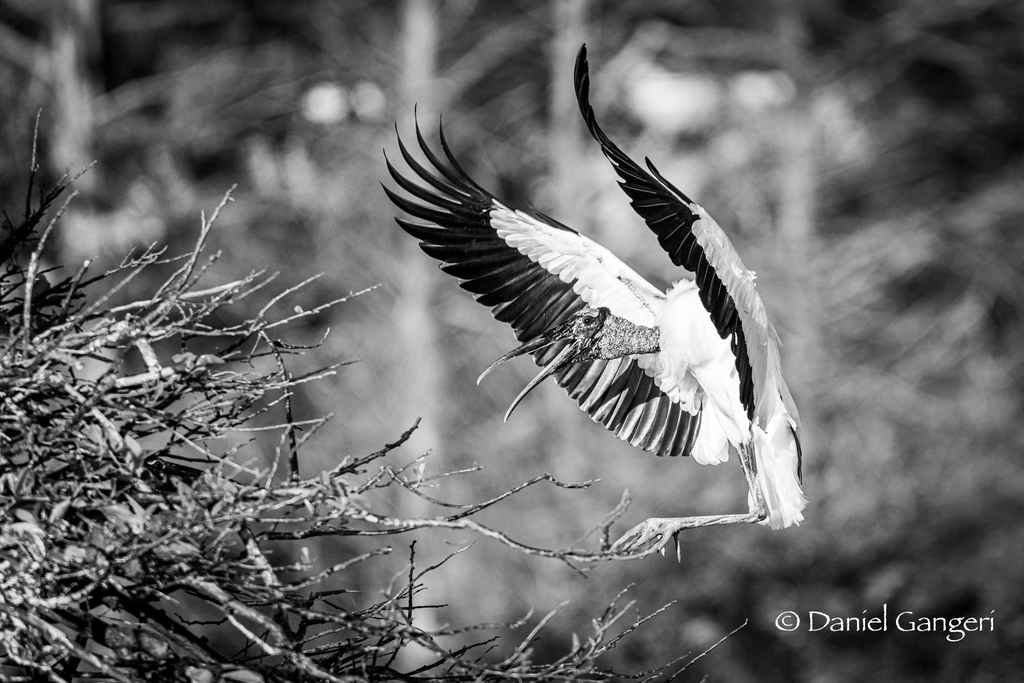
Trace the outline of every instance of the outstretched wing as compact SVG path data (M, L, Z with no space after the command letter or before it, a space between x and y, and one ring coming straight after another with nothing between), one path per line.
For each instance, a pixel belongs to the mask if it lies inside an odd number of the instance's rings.
M446 163L426 143L416 123L416 138L430 168L415 159L399 136L399 152L420 182L415 182L398 172L387 159L388 170L397 185L418 202L383 186L394 205L424 222L395 218L401 228L418 239L424 252L441 261L441 269L457 278L460 286L467 290L499 320L510 324L520 342L530 341L587 306L604 308L637 324L654 326L665 296L601 245L548 217L508 208L469 178L453 156L440 129L440 141ZM644 367L652 367L652 355L577 363L555 374L556 381L595 420L631 444L659 455L688 455L696 437L701 415L692 415L670 399ZM533 353L534 362L542 366L554 357L566 341Z
M673 263L694 273L701 300L722 338L730 338L740 382L740 398L749 418L765 427L780 395L785 398L790 415L798 421L797 414L781 376L779 340L755 286L754 274L744 266L737 252L724 232L705 210L666 180L646 158L647 170L642 168L616 146L599 126L589 100L590 79L585 45L577 56L574 81L579 108L588 128L621 179L620 185L631 200L631 205L656 235Z

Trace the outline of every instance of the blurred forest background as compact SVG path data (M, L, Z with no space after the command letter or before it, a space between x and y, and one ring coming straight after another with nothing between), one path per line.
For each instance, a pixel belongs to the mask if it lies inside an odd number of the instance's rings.
M1024 5L1017 0L532 0L278 1L0 0L0 196L8 213L20 211L30 161L32 125L41 108L40 159L50 180L94 160L48 259L75 269L85 258L114 263L129 249L158 241L180 246L195 239L200 209L210 209L233 183L239 186L210 238L225 254L216 276L228 281L265 265L293 285L322 270L326 275L297 295L305 308L369 286L380 287L308 322L306 344L332 333L292 369L359 360L297 398L298 416L337 415L305 452L304 477L390 441L423 416L405 457L429 451L428 474L483 464L483 473L441 480L436 496L454 502L481 500L547 471L563 481L602 480L586 491L533 488L480 516L481 520L533 546L566 547L601 521L627 488L634 500L618 532L648 516L738 511L745 506L745 484L735 463L712 469L634 451L594 424L551 384L528 399L506 425L500 416L535 370L528 362L500 369L478 388L473 380L515 340L400 232L379 183L386 177L382 149L396 158L394 122L410 141L413 105L430 137L442 112L453 149L471 175L507 203L536 207L596 238L660 287L680 278L616 185L612 171L582 128L572 94L572 62L581 42L589 45L595 108L607 132L635 157L650 156L667 177L716 216L752 269L785 344L784 367L804 418L805 488L811 501L802 527L774 533L762 527L693 530L682 538L682 561L657 557L596 567L585 577L558 562L521 555L480 537L458 534L416 548L426 564L471 541L475 545L436 570L423 602L449 605L421 617L454 623L513 621L534 607L537 618L568 598L537 648L556 652L629 582L641 612L676 604L611 653L616 668L637 670L705 649L748 619L747 625L685 673L687 680L770 681L994 681L1015 679L1024 668L1024 229ZM883 606L921 616L994 616L996 629L951 643L938 633L786 633L774 626L781 611L873 617ZM396 514L434 515L428 502L395 500ZM382 577L363 577L353 600L370 600ZM254 460L270 457L272 440L246 450ZM331 540L314 551L329 558Z

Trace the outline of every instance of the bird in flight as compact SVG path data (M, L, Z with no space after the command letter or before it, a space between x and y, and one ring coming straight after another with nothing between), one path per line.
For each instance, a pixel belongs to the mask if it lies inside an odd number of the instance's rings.
M399 152L420 182L411 181L386 160L389 175L411 198L384 186L390 201L419 221L396 218L401 228L420 241L420 246L498 319L511 325L521 345L492 363L480 379L501 363L528 353L542 370L512 402L505 419L534 387L551 376L591 418L630 444L661 456L690 456L703 465L728 461L731 446L736 452L748 485L747 513L649 519L630 530L611 547L612 553L634 555L660 550L683 529L733 523L762 523L778 530L800 522L806 502L801 486L800 416L781 373L780 342L755 286L754 273L746 268L723 230L704 210L662 176L647 158L646 170L621 151L601 129L589 101L589 70L585 44L577 56L574 83L579 108L588 128L616 173L632 206L653 232L673 263L693 273L694 280L681 279L663 294L603 246L542 213L508 207L471 179L455 159L439 127L442 158L428 145L416 123L416 140L428 164L418 161L398 136Z

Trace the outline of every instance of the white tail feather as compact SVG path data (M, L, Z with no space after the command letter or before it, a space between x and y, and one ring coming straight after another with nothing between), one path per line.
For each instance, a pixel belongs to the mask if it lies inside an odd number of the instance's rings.
M799 452L787 413L782 409L775 412L766 431L757 426L753 427L756 466L760 485L768 512L768 516L764 523L775 529L785 528L803 521L802 511L807 502L803 494L798 478Z

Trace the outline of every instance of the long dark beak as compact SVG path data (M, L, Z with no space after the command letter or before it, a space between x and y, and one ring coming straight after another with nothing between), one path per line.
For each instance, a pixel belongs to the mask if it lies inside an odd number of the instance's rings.
M531 391L545 379L559 370L572 355L576 350L578 342L574 340L558 353L542 370L519 394L514 400L508 409L504 417L506 422L513 411L526 396Z
M526 396L530 392L545 379L559 370L572 355L579 343L573 340L547 364L537 376L522 390L512 403L505 415L504 420L507 421L512 412ZM557 342L561 338L545 335L528 342L502 356L489 365L477 379L477 385L497 366L509 360L538 350Z

